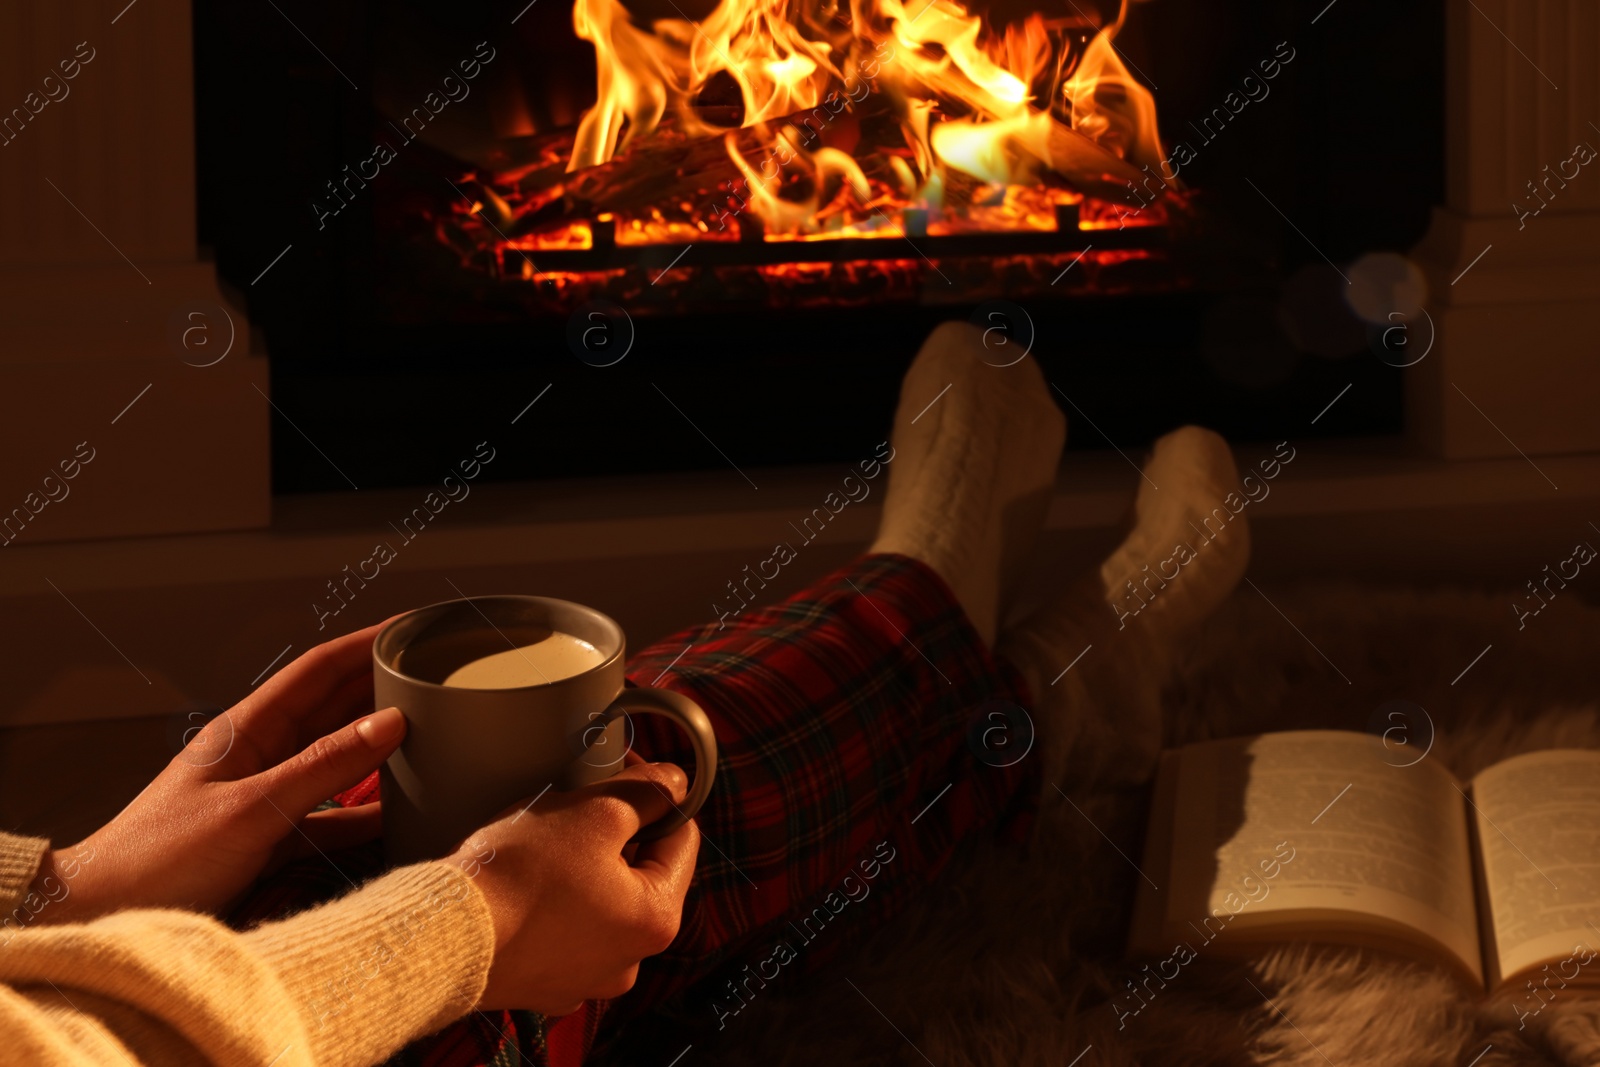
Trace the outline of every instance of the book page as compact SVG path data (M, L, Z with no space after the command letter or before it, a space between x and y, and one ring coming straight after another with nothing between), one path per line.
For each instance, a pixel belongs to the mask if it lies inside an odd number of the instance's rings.
M1401 768L1385 762L1380 741L1368 735L1336 731L1296 731L1189 746L1182 751L1168 927L1183 921L1208 941L1225 925L1240 930L1285 924L1296 913L1296 936L1369 935L1365 940L1415 933L1481 981L1482 967L1465 805L1452 777L1434 761Z
M1600 982L1600 960L1593 959L1600 942L1600 844L1600 751L1556 750L1524 754L1488 768L1473 781L1471 794L1498 965L1494 980L1554 962L1565 981Z

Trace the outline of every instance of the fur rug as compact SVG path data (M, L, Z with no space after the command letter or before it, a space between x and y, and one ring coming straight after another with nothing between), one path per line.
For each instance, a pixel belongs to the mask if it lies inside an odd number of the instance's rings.
M696 1042L692 1058L699 1064L927 1063L939 1067L1081 1067L1281 1065L1285 1067L1507 1067L1600 1065L1600 1002L1565 989L1520 1032L1514 1015L1471 996L1443 972L1380 953L1307 945L1284 946L1243 965L1199 957L1120 1030L1109 1000L1127 973L1121 954L1137 874L1117 850L1139 859L1148 797L1145 787L1097 788L1070 781L1070 768L1057 778L1083 814L1048 786L1038 836L1028 851L979 844L921 904L816 974L773 985L721 1033ZM1165 746L1224 736L1319 726L1366 731L1377 708L1395 698L1420 703L1436 727L1430 755L1464 778L1508 755L1548 747L1599 747L1600 613L1568 597L1517 630L1508 595L1351 589L1266 590L1303 635L1248 585L1242 586L1183 657L1161 696ZM1119 725L1153 720L1135 708L1095 706L1091 695L1079 712L1106 727L1083 732L1098 744L1116 743ZM1493 647L1452 685L1480 651Z

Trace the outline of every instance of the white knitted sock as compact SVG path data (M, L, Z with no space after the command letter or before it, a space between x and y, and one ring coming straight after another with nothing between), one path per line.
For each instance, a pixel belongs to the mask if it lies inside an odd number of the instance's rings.
M946 322L932 332L904 378L891 439L895 451L879 534L870 551L903 553L925 562L945 579L983 639L991 645L996 636L1003 597L1020 576L1025 559L1044 521L1065 436L1065 423L1036 364L1029 358L1007 367L987 364L981 331L968 323Z
M1185 640L1233 590L1248 565L1250 536L1231 452L1219 436L1195 427L1184 427L1159 439L1143 471L1130 533L1097 571L1083 576L1067 592L1000 636L998 651L1020 669L1033 693L1036 719L1047 761L1047 781L1062 776L1119 785L1142 781L1152 770L1163 739L1160 693L1174 655Z

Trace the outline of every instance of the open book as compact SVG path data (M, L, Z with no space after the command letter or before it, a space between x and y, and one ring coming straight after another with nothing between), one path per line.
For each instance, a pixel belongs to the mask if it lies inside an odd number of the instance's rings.
M1469 783L1459 783L1435 758L1393 767L1376 736L1338 731L1297 731L1202 743L1162 754L1129 949L1138 956L1163 958L1155 974L1203 954L1239 956L1291 939L1374 946L1444 963L1487 992L1526 998L1531 1012L1568 986L1600 988L1600 751L1554 750L1524 754L1489 767Z

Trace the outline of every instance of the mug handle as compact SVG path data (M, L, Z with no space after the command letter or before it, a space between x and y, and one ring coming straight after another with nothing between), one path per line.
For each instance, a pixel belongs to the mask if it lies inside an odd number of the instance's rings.
M695 756L695 771L685 801L675 812L643 828L634 836L634 840L653 840L667 835L682 826L698 812L707 798L714 782L717 759L717 745L710 719L696 703L680 693L659 688L638 687L625 689L617 698L584 732L590 736L603 736L603 727L618 718L634 713L660 715L673 721L688 735Z

